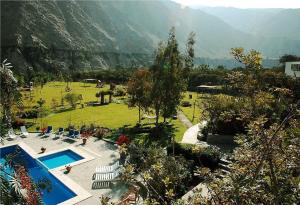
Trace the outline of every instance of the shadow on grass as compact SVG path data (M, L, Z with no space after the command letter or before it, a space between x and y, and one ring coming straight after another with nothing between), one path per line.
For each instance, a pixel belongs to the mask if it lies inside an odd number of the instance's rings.
M145 124L133 126L126 125L117 129L113 130L112 129L112 133L109 137L105 138L107 139L114 142L118 139L121 134L123 134L129 137L131 141L133 141L139 144L148 145L150 145L154 143L158 144L162 146L167 146L171 141L173 136L174 137L175 137L175 133L177 130L173 124L167 123L160 123L158 127L156 128L154 123L148 123L146 124Z
M57 114L70 111L75 110L74 108L70 107L71 108L61 109L54 112L56 114Z

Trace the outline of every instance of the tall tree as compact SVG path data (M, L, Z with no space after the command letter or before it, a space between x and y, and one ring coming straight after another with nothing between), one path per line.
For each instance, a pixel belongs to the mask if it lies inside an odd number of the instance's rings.
M178 105L182 96L182 92L187 89L188 75L189 71L193 65L193 61L194 53L193 46L195 42L194 39L194 33L191 34L188 40L187 45L187 51L185 55L183 55L179 52L178 43L176 39L175 33L175 29L173 27L170 31L168 40L166 44L160 43L158 48L156 52L155 62L151 69L153 76L153 85L151 94L152 104L155 111L156 117L156 125L157 127L160 114L164 117L164 121L173 114L175 114Z
M139 110L139 123L141 123L141 112L142 110L147 111L150 105L150 93L152 85L151 80L151 73L146 69L137 69L132 75L128 82L128 86L129 102L130 106L137 106Z

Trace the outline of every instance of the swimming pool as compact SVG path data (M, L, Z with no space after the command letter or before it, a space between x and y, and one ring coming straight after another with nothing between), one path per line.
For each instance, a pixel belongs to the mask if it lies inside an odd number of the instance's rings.
M19 152L15 160L20 162L27 169L30 176L35 183L42 179L48 179L51 183L51 189L49 193L46 189L41 191L41 196L42 200L45 205L53 205L61 203L76 196L76 194L60 181L53 175L37 160L32 157L19 146L16 145L0 148L0 161L1 165L5 165L5 157L9 154ZM12 171L7 165L4 170L11 173Z
M84 158L71 150L66 150L64 151L63 151L48 155L38 158L48 169L52 169L55 168L72 163L80 160Z

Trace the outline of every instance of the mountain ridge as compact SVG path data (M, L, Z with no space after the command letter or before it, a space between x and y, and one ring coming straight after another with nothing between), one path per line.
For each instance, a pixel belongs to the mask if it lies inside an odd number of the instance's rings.
M272 37L256 36L235 28L218 17L197 9L183 8L178 4L168 1L149 1L145 2L137 1L73 1L18 1L10 2L1 0L1 23L2 27L1 32L1 58L9 58L18 69L42 69L46 70L59 69L94 69L121 66L138 66L151 64L154 52L158 42L167 38L169 29L175 25L177 37L181 50L185 50L184 44L190 31L196 32L196 42L195 49L197 57L208 58L230 58L230 48L240 46L249 49L253 48L262 52L266 58L276 58L286 53L300 53L300 39L290 39L279 37Z

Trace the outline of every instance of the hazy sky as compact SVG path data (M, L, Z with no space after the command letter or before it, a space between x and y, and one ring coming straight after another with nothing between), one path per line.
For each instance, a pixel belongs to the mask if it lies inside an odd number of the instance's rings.
M218 6L227 7L248 8L300 8L300 0L172 0L186 6L210 6L214 7Z

